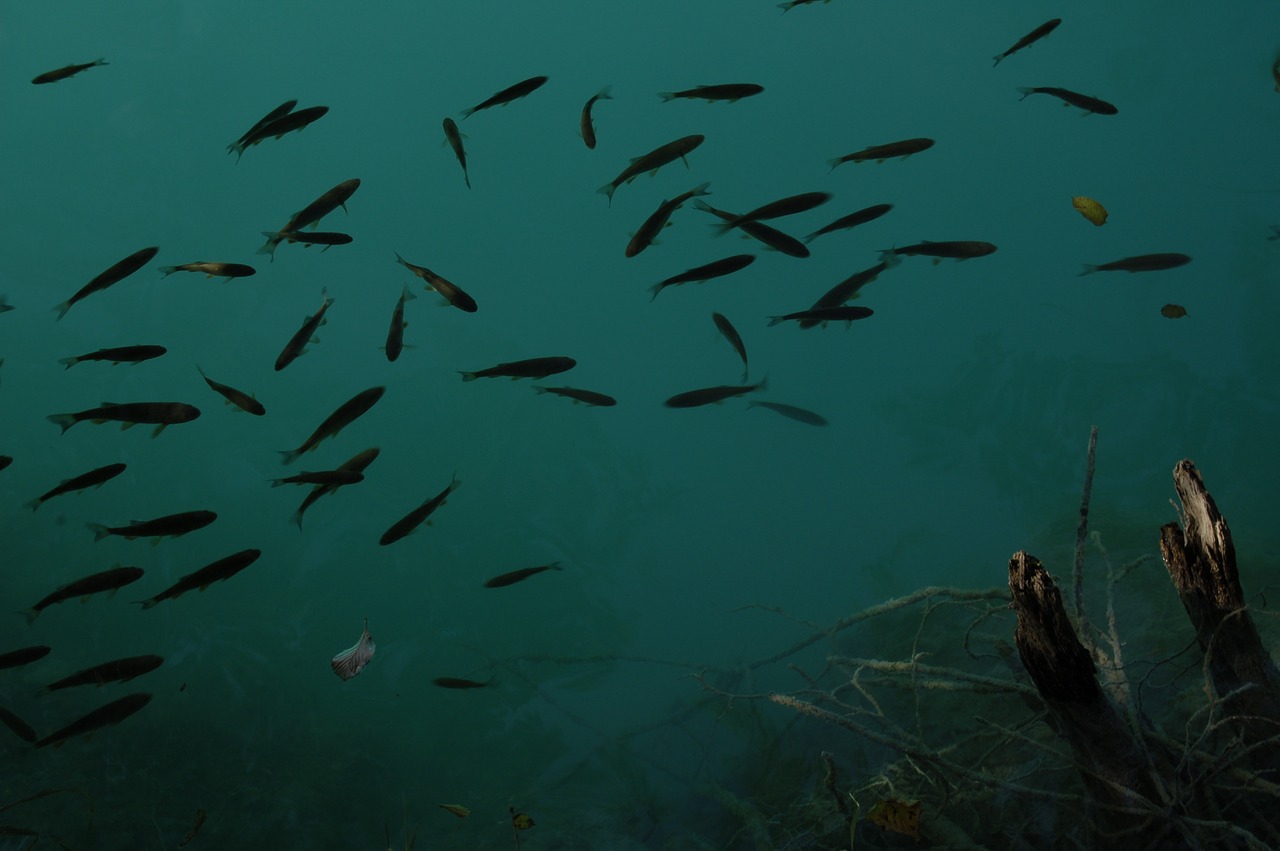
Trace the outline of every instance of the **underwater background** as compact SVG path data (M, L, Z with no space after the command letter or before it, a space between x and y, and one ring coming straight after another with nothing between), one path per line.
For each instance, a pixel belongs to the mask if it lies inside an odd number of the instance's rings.
M801 726L781 707L707 698L697 672L758 661L852 612L926 586L1002 587L1010 554L1025 547L1058 574L1070 568L1090 426L1100 429L1090 522L1120 561L1156 551L1158 526L1173 519L1171 469L1193 458L1234 531L1246 593L1275 583L1280 275L1278 139L1280 10L1274 3L829 2L781 10L771 1L308 3L8 3L0 16L0 289L13 309L0 318L0 489L0 648L49 645L47 658L0 672L0 703L45 737L118 696L153 694L138 714L57 747L35 747L0 729L0 806L46 789L75 789L0 814L75 848L175 848L204 811L192 848L385 848L511 848L513 810L537 821L517 838L527 848L744 848L709 789L751 799L744 776L770 779L765 757L813 766L824 747L852 765L863 744L844 731ZM686 202L654 247L626 258L628 239L660 203L708 181L708 203L739 214L797 192L831 192L826 205L768 223L799 238L860 207L894 205L878 220L813 239L807 259L768 250ZM853 300L874 316L807 329L768 318L801 310L889 249L927 240L989 240L997 252L961 262L904 256ZM63 434L46 417L118 401L196 404L202 416L164 430L83 422ZM361 186L319 229L351 234L350 245L257 249L297 211L351 177ZM292 519L307 490L269 480L337 465L375 445L382 451L364 476ZM60 586L115 565L138 565L146 576L118 593L50 605L30 626L20 613ZM199 509L217 512L215 524L154 546L85 529ZM41 686L103 661L144 653L164 656L164 666L131 682L37 694ZM136 604L219 557L252 546L263 556L237 576L142 611ZM229 155L226 146L279 102L330 108L314 125ZM678 392L743 382L743 364L711 320L722 312L743 336L755 391L719 404L680 410L662 404ZM370 411L288 467L280 460L346 399L377 385L387 393ZM114 262L147 245L160 247L154 262L57 318L53 308ZM459 379L459 373L544 355L576 358L574 370L545 380ZM632 159L689 133L706 137L687 157L600 195ZM456 476L460 484L426 527L386 547L378 536ZM324 292L335 300L309 351L280 372L272 363ZM394 260L396 253L455 282L479 302L474 315L452 308ZM757 260L732 276L650 292L665 277L740 252ZM1168 251L1192 257L1179 269L1080 275L1085 265ZM23 507L62 480L117 461L128 470L102 487ZM377 652L360 676L341 682L327 662L359 637L366 618ZM165 356L137 365L58 361L107 346L163 344ZM1118 115L1087 114L1045 94L1020 99L1019 86L1058 86L1115 103ZM885 163L828 161L868 147L921 136L934 147ZM765 91L732 103L657 97L699 85L751 82ZM759 667L740 693L796 690L805 682L784 664ZM157 270L198 260L249 263L257 274L231 280ZM263 418L236 411L206 386L197 369L262 401ZM407 284L405 352L393 363L382 350L393 308ZM548 83L508 105L460 115L501 89L538 74ZM582 387L616 396L617 407L591 407L529 386ZM50 85L31 85L36 74L102 56L108 63ZM1061 27L992 67L992 57L1056 15ZM440 126L449 115L464 132L470 188ZM508 587L483 587L499 573L558 562L559 567ZM825 417L825 427L798 422L751 400L797 405ZM609 86L593 108L596 148L577 135L584 101ZM1111 213L1100 228L1071 207L1083 194ZM908 625L902 645L955 642ZM1132 626L1185 630L1175 597L1164 621ZM440 676L488 683L465 690L437 687ZM1140 581L1169 584L1155 561Z

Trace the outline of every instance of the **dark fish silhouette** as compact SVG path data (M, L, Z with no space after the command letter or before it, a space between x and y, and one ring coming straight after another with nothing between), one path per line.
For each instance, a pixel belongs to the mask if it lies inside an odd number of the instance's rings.
M115 365L126 362L135 364L167 354L167 348L157 345L133 345L121 347L106 348L74 357L63 358L58 361L68 369L77 364L84 361L108 361Z
M392 525L380 538L380 545L385 546L398 541L417 529L421 524L430 522L428 518L441 506L445 504L448 496L461 484L455 473L447 487L435 496L429 499Z
M278 487L287 484L305 484L325 486L339 486L357 483L363 481L364 476L360 471L335 469L326 471L303 472L293 476L271 480L272 487Z
M38 615L47 607L73 598L86 598L94 593L109 592L113 593L121 587L133 583L142 577L144 571L137 567L116 567L87 576L63 586L52 592L23 613L29 624L34 623Z
M0 654L0 669L12 668L32 663L48 655L51 651L50 646L40 645L35 645Z
M611 182L603 186L597 191L606 195L611 202L612 196L618 187L624 183L628 183L644 172L655 173L662 166L679 159L688 167L686 156L700 145L706 139L703 135L695 134L680 138L660 146L646 154L632 159L630 164Z
M200 416L200 411L193 406L178 402L115 403L105 401L101 406L74 413L54 414L46 418L60 426L63 433L76 424L87 420L97 423L109 421L120 421L126 429L138 423L158 424L152 435L157 436L170 424L190 422Z
M107 703L61 729L35 742L34 746L38 748L52 744L58 746L67 739L90 733L104 726L116 724L143 708L152 698L151 693L134 693Z
M277 358L274 367L275 371L281 371L307 350L307 344L319 342L315 335L318 328L327 322L325 315L336 299L327 296L327 287L322 292L322 304L315 314L305 318L303 324L290 339Z
M394 309L385 345L385 352L388 360L393 362L399 358L403 348L403 333L408 324L404 319L404 305L406 300L412 300L417 297L405 285Z
M245 264L210 261L197 261L179 265L158 267L165 277L180 271L204 273L207 278L219 277L227 279L252 276L256 274L256 270L252 267Z
M246 150L268 138L280 139L289 132L299 131L326 114L330 109L325 106L314 106L276 116L252 129L247 135L228 148L237 152L237 162Z
M428 288L433 290L442 296L452 305L466 312L477 312L478 306L474 299L460 288L448 280L428 269L408 262L396 253L396 260L425 282Z
M749 374L748 357L743 340L738 332L727 317L720 313L714 311L712 315L714 324L720 332L740 356L744 366L743 382L746 383Z
M674 408L686 408L721 402L728 399L766 388L767 379L763 379L755 385L730 386L725 385L694 390L672 396L665 402L666 406Z
M126 468L125 463L113 463L62 481L61 483L35 499L30 501L25 505L35 511L45 502L55 497L69 493L82 491L91 487L100 487L108 481L122 473Z
M893 205L889 204L878 204L854 212L838 219L805 237L804 241L808 243L819 236L833 232L837 230L848 229L870 222L884 215L892 209Z
M119 536L131 540L141 537L152 537L158 539L165 537L178 537L207 526L216 520L217 516L215 512L204 510L177 513L143 521L132 521L128 526L116 527L108 527L102 524L92 523L86 524L89 529L95 533L95 542L112 535Z
M140 250L119 261L99 274L67 300L54 308L59 314L57 318L62 319L71 307L88 296L106 289L136 272L158 254L158 247L149 247Z
M324 495L335 492L342 485L335 483L317 485L305 499L295 513L294 518L296 524L301 530L303 517L307 509L316 501ZM336 470L353 472L363 474L364 471L381 452L377 447L364 450L339 466Z
M873 313L872 309L866 307L841 305L837 306L813 308L784 315L769 317L769 327L785 321L799 321L823 324L832 321L842 321L849 322L870 317Z
M581 112L580 121L580 133L586 146L590 149L595 149L597 142L592 117L592 108L597 101L603 99L612 99L611 86L606 86L587 100Z
M845 162L863 162L871 160L882 162L891 158L904 158L932 147L936 143L931 139L922 137L907 139L869 147L828 161L832 169Z
M1094 113L1106 115L1114 115L1118 113L1117 107L1101 99L1056 87L1016 87L1022 95L1021 100L1032 94L1043 93L1059 98L1067 105L1074 106L1083 110L1087 113Z
M533 358L511 362L500 363L492 367L476 371L460 371L463 381L471 381L478 378L495 377L508 377L513 379L528 378L538 379L570 370L576 365L576 360L570 357L553 356Z
M655 238L668 224L672 214L691 198L708 194L709 183L704 183L669 200L664 200L633 235L625 250L625 256L629 258L637 255L654 242Z
M466 154L462 141L463 137L455 121L447 116L443 121L443 128L446 140L454 152L464 174L464 181L467 187L471 188L467 169Z
M702 99L710 101L725 100L733 103L743 98L753 96L763 92L765 87L751 83L735 83L731 84L703 85L677 92L662 92L658 95L665 103L675 99Z
M101 686L108 682L125 682L154 670L163 664L163 658L155 655L140 655L106 662L74 673L42 688L40 693L46 693L65 688L91 684Z
M146 600L136 601L145 610L153 607L166 600L175 599L188 591L198 589L203 592L214 581L225 581L254 563L262 555L260 550L250 548L217 560L181 578L167 589Z
M810 251L803 243L791 236L759 221L740 221L736 226L745 234L764 244L770 248L792 257L805 258L810 256ZM699 199L693 202L698 209L711 213L725 221L741 219L739 215L718 209Z
M1084 270L1080 275L1085 275L1105 271L1123 271L1132 273L1138 272L1166 270L1184 265L1190 262L1192 258L1187 255L1179 253L1158 253L1129 257L1099 265L1085 265Z
M207 377L201 368L197 366L198 371L210 388L224 397L229 403L246 412L258 416L265 415L265 407L252 396L228 385L217 382Z
M901 256L931 256L936 264L944 258L962 260L988 255L995 252L997 248L994 244L982 241L943 241L935 242L926 240L920 243L880 251L881 259L890 266L895 265Z
M568 387L557 387L535 386L534 390L540 394L548 393L572 399L576 403L580 402L592 406L615 406L617 401L614 397L598 392Z
M441 688L456 689L460 690L482 688L488 686L492 681L492 679L485 681L477 681L469 679L452 677L439 677L432 680L433 684Z
M1042 24L1018 40L1013 46L994 57L994 65L998 65L1003 59L1045 37L1057 28L1061 23L1061 18L1054 18Z
M765 401L748 401L747 408L764 407L790 419L809 425L821 427L828 425L828 421L820 415L812 411L794 406L785 404Z
M37 741L37 735L34 729L10 710L0 707L0 722L6 726L17 736L30 743Z
M652 301L665 287L693 282L701 282L734 273L744 268L754 262L754 255L741 254L728 257L690 269L662 281L650 288L653 294Z
M548 570L562 571L559 561L546 565L519 569L493 577L484 582L484 587L491 588L506 587Z
M42 73L31 80L32 84L38 85L52 83L68 78L92 67L107 65L105 58L99 58L91 62L68 65L58 69Z
M279 242L287 238L288 234L295 233L310 225L315 225L327 214L340 207L346 212L345 204L360 186L360 179L348 179L331 188L301 210L295 213L280 231L268 235L268 242L257 252L261 254L273 254Z
M284 456L283 463L287 464L291 463L304 453L314 450L320 442L339 433L345 427L368 411L385 394L385 387L379 386L364 390L345 402L319 425L316 429L299 448L280 452Z
M227 147L228 153L235 151L242 154L245 141L267 124L290 113L297 104L297 100L289 100L272 110L260 119L247 131L233 143Z
M542 86L549 80L547 76L535 76L517 83L502 90L480 103L463 111L461 114L464 120L478 111L505 104L526 96Z

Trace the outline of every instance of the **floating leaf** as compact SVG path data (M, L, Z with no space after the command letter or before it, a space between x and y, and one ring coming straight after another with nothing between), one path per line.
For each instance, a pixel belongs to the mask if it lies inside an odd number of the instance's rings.
M525 813L516 813L512 808L511 816L513 827L517 830L526 830L535 826L535 823L531 816Z
M1180 305L1170 303L1165 305L1161 309L1161 315L1166 318L1173 319L1181 318L1188 315L1186 308Z
M448 811L460 818L465 818L471 814L471 811L465 806L458 804L438 804L439 807Z
M1096 226L1101 226L1106 222L1108 214L1105 208L1098 202L1085 196L1075 196L1072 200L1073 207Z
M367 618L362 634L358 642L352 647L335 656L331 661L331 666L335 673L344 681L358 675L371 659L374 654L376 646L367 628Z
M867 815L868 820L885 830L905 835L918 841L921 806L919 802L910 804L894 799L887 799L879 802L870 809Z

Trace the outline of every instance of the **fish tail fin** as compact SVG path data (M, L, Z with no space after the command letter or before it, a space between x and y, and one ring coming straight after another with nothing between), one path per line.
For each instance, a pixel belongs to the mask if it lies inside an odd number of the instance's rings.
M612 197L617 187L616 183L610 182L599 188L597 192L606 195L611 206Z
M994 56L994 62L993 67L998 66L1004 57L1004 54Z
M894 248L882 250L879 253L881 262L885 265L886 269L895 267L901 263L901 259Z
M162 273L162 277L167 277L175 272L179 270L177 266L162 266L158 268Z
M285 484L285 479L270 479L271 487L274 488L279 487Z
M66 358L59 359L59 363L64 364L66 369L69 369L80 361L78 357L68 357Z
M462 377L462 381L466 382L474 380L478 377L476 373L473 372L459 371L459 373Z
M152 608L157 605L161 601L155 597L131 602L140 605L143 610L146 610Z
M74 414L59 414L49 415L47 419L61 427L63 433L78 422Z
M93 523L87 523L86 527L94 532L95 538L94 537L95 543L112 534L109 528L103 524Z
M769 320L767 327L771 327L780 323L784 321L784 316L769 316Z
M464 110L460 113L462 120L466 120L472 114L477 111L477 107L473 107Z
M1080 272L1078 276L1082 276L1091 274L1099 271L1100 266L1089 264L1084 264L1084 271Z
M472 189L470 182L468 173L464 169L464 182L468 189Z
M710 182L704 182L690 191L691 197L702 196L711 194L709 187L710 187Z
M657 299L656 297L662 290L666 286L665 283L658 283L649 288L653 294L651 297L651 302Z
M843 157L838 157L827 160L831 171L832 171L841 164L845 161Z
M285 232L271 232L265 231L261 233L267 237L267 242L257 250L256 254L266 254L271 256L272 263L274 260L274 254L276 249L280 243L285 237Z
M278 451L283 457L283 464L287 465L292 463L304 452L301 448L292 450Z
M34 607L22 611L21 613L26 619L28 625L33 625L40 612L39 610Z
M661 92L657 94L662 100L662 102L669 102L677 97L676 93L672 92Z
M70 300L61 303L53 308L53 310L58 312L57 320L63 318L72 306Z
M1022 96L1020 100L1035 92L1033 87L1020 86L1015 88Z
M304 511L299 510L294 513L293 520L301 532L303 526L303 521Z
M556 561L547 565L548 569L553 570L562 571L563 568L560 561Z
M607 85L598 91L595 97L597 100L602 99L614 99L611 93L612 85Z
M44 500L37 498L24 503L24 507L30 508L33 512L38 510L38 509L42 504Z
M98 66L103 66L109 64L104 57L98 57L91 65Z

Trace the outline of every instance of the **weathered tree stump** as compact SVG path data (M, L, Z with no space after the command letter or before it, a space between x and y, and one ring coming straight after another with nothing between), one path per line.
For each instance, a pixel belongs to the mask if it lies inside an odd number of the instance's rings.
M1156 779L1160 772L1151 764L1151 747L1138 741L1122 716L1098 682L1092 657L1079 641L1064 608L1060 592L1037 558L1021 551L1015 554L1009 563L1009 582L1018 622L1014 637L1025 668L1044 699L1058 732L1072 750L1091 804L1091 819L1099 834L1093 838L1098 847L1113 847L1125 837L1135 847L1169 849L1190 847L1154 814L1167 805L1166 796Z
M1196 633L1216 697L1222 701L1222 709L1248 749L1249 764L1262 776L1273 781L1280 778L1280 674L1265 648L1245 604L1230 530L1191 460L1181 460L1174 469L1174 484L1183 506L1184 529L1171 522L1159 530L1162 557Z

